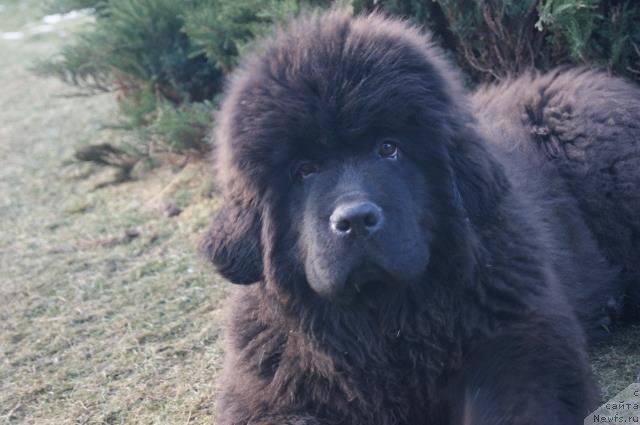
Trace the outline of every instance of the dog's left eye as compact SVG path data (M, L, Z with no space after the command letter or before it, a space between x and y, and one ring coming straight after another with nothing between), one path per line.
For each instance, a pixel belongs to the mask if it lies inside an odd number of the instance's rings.
M377 152L380 157L385 158L396 159L398 154L398 147L397 143L391 140L386 140L379 144Z
M310 176L318 171L318 165L310 161L303 161L295 165L293 172L293 176L299 179L304 179Z

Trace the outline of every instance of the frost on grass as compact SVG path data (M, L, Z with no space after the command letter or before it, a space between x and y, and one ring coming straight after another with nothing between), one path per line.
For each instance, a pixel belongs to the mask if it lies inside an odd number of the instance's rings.
M77 19L93 14L95 10L91 8L75 10L65 13L59 13L55 14L47 15L42 18L42 23L52 25L65 21Z
M66 13L62 13L47 15L42 18L40 23L30 23L26 25L24 29L20 31L0 32L0 39L7 41L14 41L21 40L28 36L53 32L59 24L66 22L88 17L92 15L96 10L89 8L87 9L74 10ZM3 12L3 6L0 4L0 12Z

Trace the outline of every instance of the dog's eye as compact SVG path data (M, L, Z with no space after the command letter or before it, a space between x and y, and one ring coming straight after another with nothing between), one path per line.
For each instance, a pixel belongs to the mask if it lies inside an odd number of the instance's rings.
M377 153L380 157L385 158L396 159L398 154L398 147L395 141L389 140L384 140L378 147Z
M296 178L303 179L308 177L318 171L318 167L315 163L308 161L304 161L299 163L295 166L293 174Z

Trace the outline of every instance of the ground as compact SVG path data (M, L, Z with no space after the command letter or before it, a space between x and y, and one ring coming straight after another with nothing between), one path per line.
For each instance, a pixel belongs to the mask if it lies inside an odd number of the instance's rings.
M109 185L113 170L95 168L70 161L75 148L91 142L117 141L119 134L99 128L114 118L115 100L109 93L91 97L68 97L74 91L56 80L39 78L29 71L34 60L54 54L71 31L90 23L88 18L57 23L42 33L39 13L30 0L0 0L0 251L0 423L54 424L141 423L214 423L216 378L221 366L221 311L230 286L212 272L196 253L197 240L221 200L211 180L207 161L166 165L138 173L135 180ZM592 352L594 366L605 396L611 396L634 380L640 369L640 327L628 327ZM165 210L172 205L182 210L180 214L169 218ZM1 36L20 31L24 37L13 35Z

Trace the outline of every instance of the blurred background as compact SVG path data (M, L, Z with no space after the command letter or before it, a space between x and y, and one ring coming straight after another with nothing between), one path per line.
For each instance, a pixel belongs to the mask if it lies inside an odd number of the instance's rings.
M500 80L533 67L544 71L560 65L589 65L640 84L640 0L347 0L338 2L315 0L0 0L0 423L68 424L169 423L213 423L216 376L221 366L221 311L229 288L197 255L197 240L221 201L210 170L212 117L225 81L243 52L256 46L254 41L299 11L337 5L359 12L378 10L404 17L429 29L464 73L468 87ZM592 361L606 400L635 380L640 370L640 326L623 328L591 352Z

